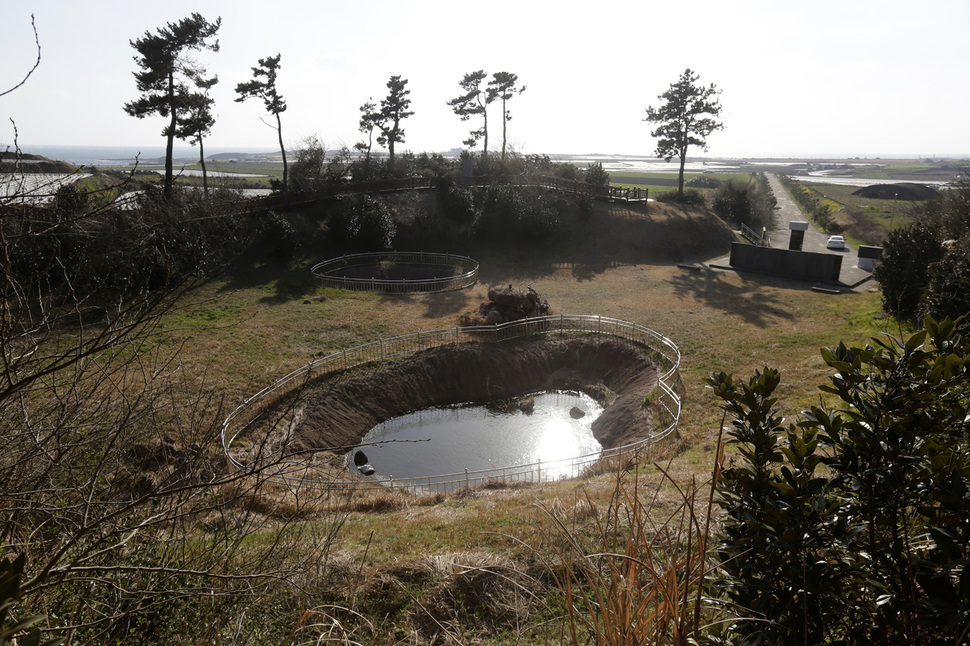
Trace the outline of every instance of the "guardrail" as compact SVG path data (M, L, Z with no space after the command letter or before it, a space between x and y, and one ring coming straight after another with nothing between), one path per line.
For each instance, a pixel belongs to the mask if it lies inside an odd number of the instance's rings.
M407 355L431 348L460 343L497 343L530 336L551 337L580 334L600 334L623 338L648 348L663 371L658 381L657 410L661 419L661 429L652 436L631 444L569 459L463 472L402 479L369 480L361 478L342 481L329 479L306 464L278 464L270 477L292 485L357 490L388 487L408 491L450 491L497 482L521 481L538 483L579 476L613 460L623 460L668 437L676 429L681 411L681 399L675 390L681 358L679 348L666 336L638 324L601 316L583 315L558 315L521 320L500 325L442 329L384 339L319 358L295 370L253 395L231 412L224 422L221 431L223 450L234 468L245 471L255 468L233 455L233 445L240 437L252 430L258 411L266 408L273 398L289 393L309 380L364 364Z
M412 252L386 252L382 253L362 253L342 256L318 263L310 269L320 287L387 293L433 293L460 290L473 285L477 282L479 263L469 257L442 253ZM409 265L417 267L446 267L455 269L454 275L422 279L396 279L362 278L337 275L339 272L363 266L371 266L381 263L391 263Z
M761 234L759 234L742 222L741 227L741 234L743 237L757 246L761 246L770 247L770 241L766 235L766 231L763 230Z

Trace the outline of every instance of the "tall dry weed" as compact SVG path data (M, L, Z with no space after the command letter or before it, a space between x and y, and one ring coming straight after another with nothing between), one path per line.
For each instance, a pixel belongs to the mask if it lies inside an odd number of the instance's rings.
M704 584L710 565L709 543L713 494L723 456L723 447L718 452L711 480L699 485L693 479L682 487L660 466L661 484L649 494L637 471L631 476L618 473L608 508L601 514L587 513L580 516L589 522L587 529L569 519L569 508L558 504L544 509L556 532L549 542L553 547L553 557L543 558L547 569L563 596L565 616L564 641L575 645L590 643L627 646L644 644L678 646L696 643L706 622L711 619L712 607L703 595ZM581 506L588 510L596 508L588 498Z

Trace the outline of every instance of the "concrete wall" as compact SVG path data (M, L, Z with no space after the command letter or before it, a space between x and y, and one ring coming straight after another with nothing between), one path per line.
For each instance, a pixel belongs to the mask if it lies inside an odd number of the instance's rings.
M731 251L730 264L734 269L758 272L796 279L838 282L841 270L842 256L833 254L809 252L762 247L733 242Z

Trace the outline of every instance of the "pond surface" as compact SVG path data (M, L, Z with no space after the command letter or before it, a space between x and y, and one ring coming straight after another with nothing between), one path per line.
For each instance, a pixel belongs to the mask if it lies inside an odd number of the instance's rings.
M370 431L361 442L367 461L375 470L373 479L406 478L468 472L542 462L544 474L560 475L552 462L599 453L602 447L592 434L590 427L603 408L588 395L572 392L547 392L534 395L534 408L531 414L515 409L510 412L500 412L484 406L468 406L428 409L384 422ZM355 471L354 450L347 455L350 470ZM570 413L576 407L586 414L576 419ZM570 471L568 462L562 465L562 475Z

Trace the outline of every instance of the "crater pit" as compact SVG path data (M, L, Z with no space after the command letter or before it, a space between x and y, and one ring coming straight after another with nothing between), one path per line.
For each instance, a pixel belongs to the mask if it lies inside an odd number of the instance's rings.
M430 349L336 382L309 397L293 430L292 450L298 453L328 451L342 462L348 449L358 445L369 432L383 422L420 410L470 403L480 404L513 399L525 394L566 389L580 391L595 399L604 408L590 426L593 436L605 450L652 438L661 428L655 406L643 405L658 386L659 368L647 348L618 338L593 335L551 340L459 344Z

